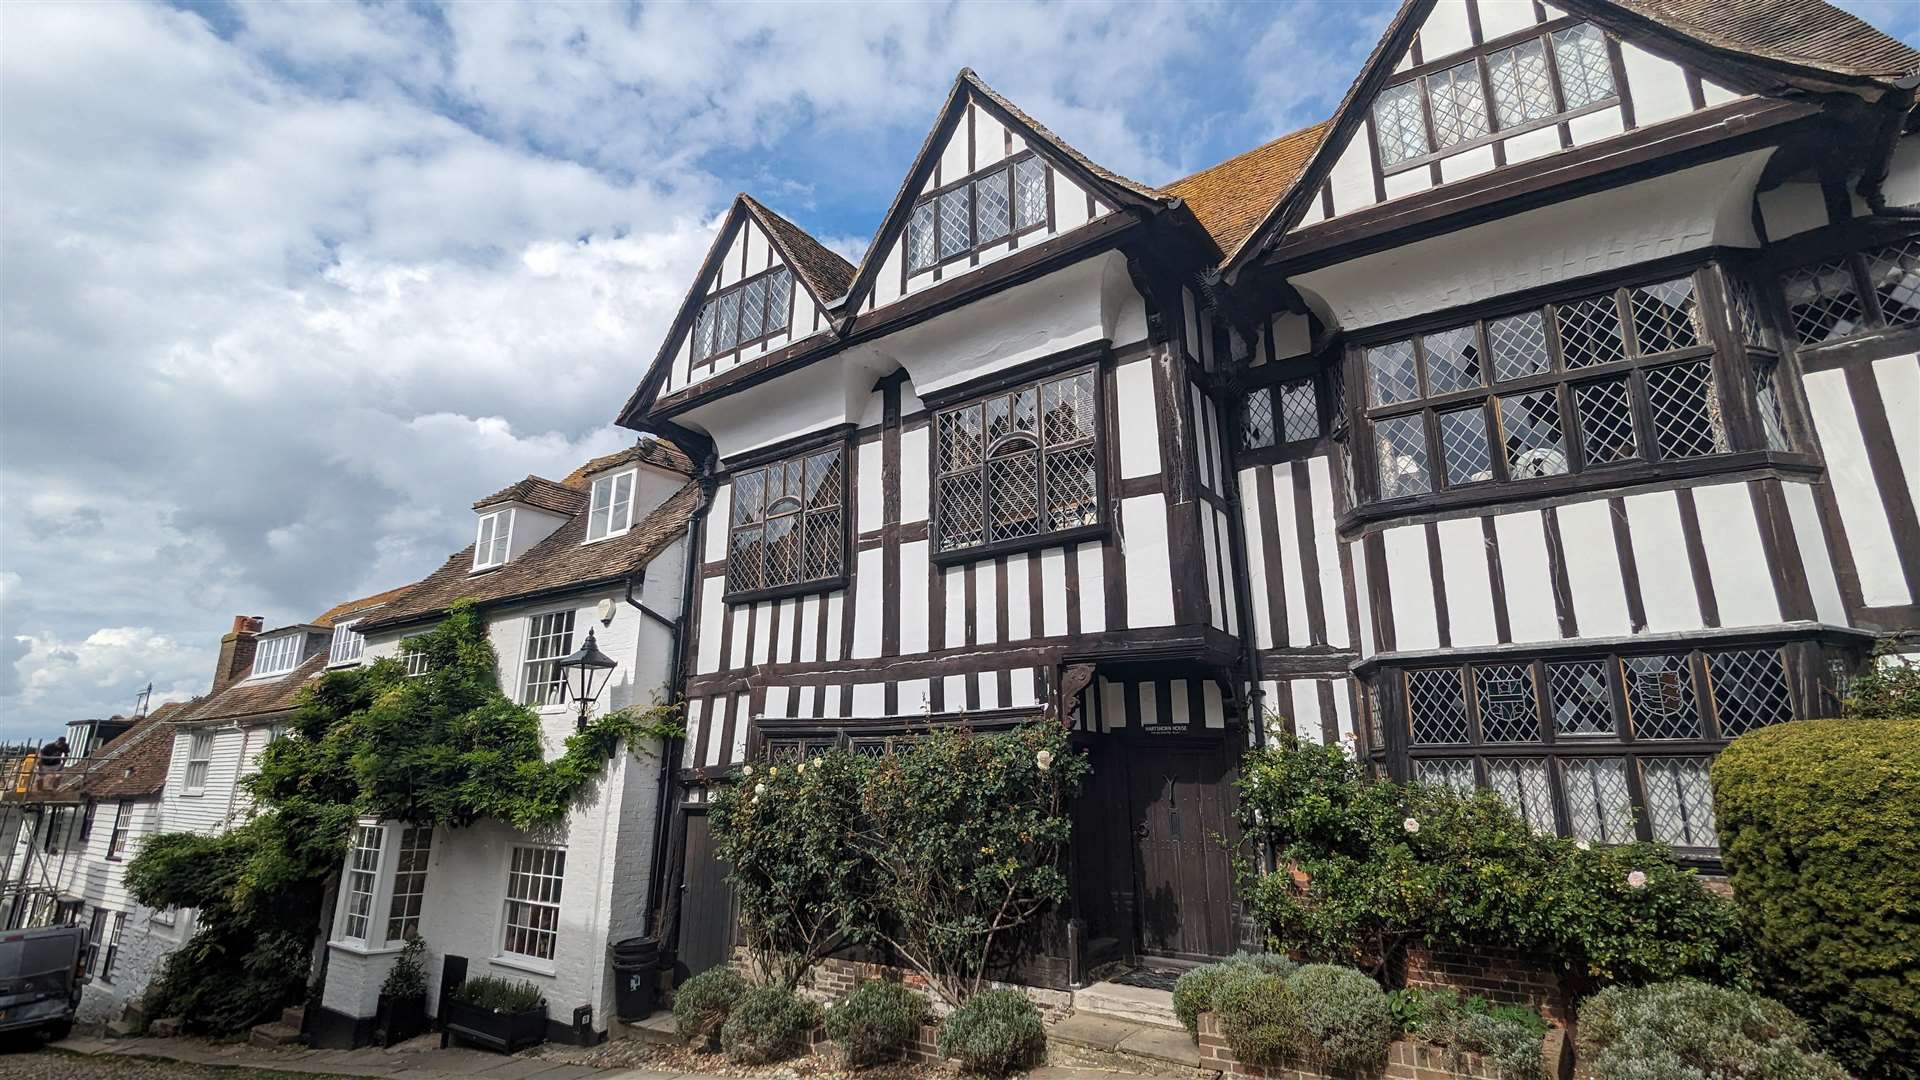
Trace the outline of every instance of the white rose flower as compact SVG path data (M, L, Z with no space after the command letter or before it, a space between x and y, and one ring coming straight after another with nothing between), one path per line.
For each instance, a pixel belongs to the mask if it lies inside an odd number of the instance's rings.
M1410 834L1417 834L1420 829L1420 825L1416 818L1408 817L1402 821L1403 829Z
M1048 772L1053 760L1053 756L1050 751L1043 749L1036 754L1035 763L1039 771L1044 772Z
M1579 851L1590 851L1591 845L1586 839L1577 839L1574 845Z
M1638 870L1634 870L1627 875L1626 881L1629 887L1635 889L1643 888L1647 883L1648 879L1645 873Z
M760 783L755 786L754 791L755 795L758 796L765 793L766 787L764 783Z
M749 777L753 776L753 767L750 765L744 765L742 771L744 776Z

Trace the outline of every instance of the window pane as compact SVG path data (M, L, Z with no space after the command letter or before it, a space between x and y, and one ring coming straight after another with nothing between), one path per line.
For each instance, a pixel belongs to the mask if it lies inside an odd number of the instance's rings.
M1396 342L1366 349L1370 405L1377 406L1412 400L1420 394L1416 371L1413 343L1409 340Z
M768 279L761 276L741 289L740 341L750 341L761 337L763 332L766 297Z
M805 482L804 503L808 509L836 506L840 504L842 487L841 450L835 449L809 456L805 461Z
M977 467L982 459L982 406L974 405L940 415L940 456L942 473Z
M1538 311L1531 311L1486 323L1489 346L1493 356L1495 379L1504 381L1547 371L1551 365L1546 343L1546 335L1543 314Z
M760 521L764 507L765 475L763 470L756 469L736 475L732 487L732 523L736 526Z
M783 268L767 276L767 313L764 330L770 335L789 328L792 293L792 279L790 271Z
M1896 326L1920 323L1920 236L1906 242L1866 253L1866 258L1870 283L1879 299L1881 309L1887 323Z
M1784 420L1774 381L1774 376L1777 365L1770 361L1756 361L1754 365L1754 389L1756 410L1759 414L1766 443L1769 449L1777 451L1787 450L1791 447L1786 436Z
M1530 664L1499 664L1473 668L1480 716L1482 740L1489 742L1539 741L1539 730L1537 708Z
M1626 780L1625 761L1620 758L1586 758L1582 759L1561 759L1562 783L1567 805L1570 830L1574 837L1596 843L1619 844L1635 840L1631 802Z
M806 580L817 580L841 574L843 553L842 512L838 507L808 512L805 522L804 576Z
M1642 781L1649 821L1654 840L1677 846L1703 848L1717 847L1716 826L1709 776L1709 758L1652 758L1642 760Z
M1627 378L1619 378L1575 386L1573 392L1580 423L1582 447L1588 467L1627 460L1635 456L1637 447L1634 431L1630 391Z
M939 483L939 502L941 531L940 550L947 551L980 544L984 541L983 523L984 505L982 479L979 472L966 472L941 479Z
M1548 696L1557 735L1610 735L1615 733L1613 706L1605 665L1602 661L1578 661L1546 664Z
M1092 372L1083 372L1070 377L1049 382L1044 385L1044 431L1046 445L1050 447L1093 438L1095 409Z
M1047 490L1050 529L1060 530L1097 524L1098 519L1094 451L1091 445L1056 451L1049 451L1046 456Z
M1427 85L1436 141L1441 148L1487 134L1489 129L1477 61L1470 61L1427 77Z
M1439 414L1438 419L1447 486L1457 486L1492 479L1492 472L1484 409L1476 405L1469 408Z
M1377 459L1379 475L1379 498L1388 499L1429 493L1432 489L1430 466L1422 417L1416 414L1379 421L1375 426Z
M1793 709L1779 653L1762 649L1708 654L1708 666L1716 712L1722 736L1731 739L1756 728L1793 719Z
M1729 278L1731 287L1729 293L1734 309L1736 329L1745 343L1773 348L1771 336L1765 324L1757 294L1752 281L1743 277Z
M1531 478L1563 474L1569 469L1562 437L1557 392L1551 389L1499 398L1498 411L1509 474L1514 479Z
M735 530L732 535L728 559L727 580L729 587L736 592L764 588L764 528L757 525Z
M968 251L972 243L970 230L971 208L971 185L964 185L939 196L940 257L944 259Z
M988 462L986 472L989 512L989 540L995 542L1035 535L1042 530L1039 514L1039 450L1029 441L1022 439L1007 444L996 450Z
M1415 743L1465 743L1469 741L1469 730L1459 669L1444 668L1408 671L1406 679L1412 738Z
M1022 229L1043 223L1046 218L1046 195L1045 164L1037 157L1028 157L1014 166L1015 202L1015 217L1016 227Z
M716 317L716 311L712 302L704 303L696 320L692 353L692 360L702 360L712 354Z
M1621 660L1634 736L1644 739L1701 738L1703 734L1697 709L1689 658L1685 654L1629 657Z
M1249 392L1245 399L1242 417L1241 440L1243 449L1256 449L1273 446L1275 442L1275 421L1272 388L1261 388Z
M1694 298L1691 278L1681 278L1670 281L1636 287L1629 291L1629 305L1634 323L1636 342L1641 356L1697 345L1699 340L1694 321Z
M1419 90L1417 82L1407 82L1383 90L1376 99L1373 112L1382 164L1388 166L1425 155L1428 148Z
M573 651L572 636L575 612L568 610L536 616L529 619L523 704L539 706L561 702L562 676L553 662Z
M738 341L738 319L740 294L735 292L724 295L715 301L717 323L714 344L715 353L729 351Z
M1487 765L1489 786L1534 832L1551 835L1557 832L1547 762L1543 759L1489 759Z
M1576 369L1621 360L1626 354L1614 295L1610 293L1557 305L1555 311L1564 361L1567 369Z
M1447 788L1461 794L1471 794L1476 788L1473 760L1469 758L1426 758L1413 761L1413 776L1417 781Z
M1613 97L1615 93L1611 67L1602 33L1591 24L1581 24L1552 34L1555 56L1565 106L1569 109L1576 109L1591 103Z
M799 552L800 534L798 530L799 517L796 513L777 517L770 517L765 527L765 574L763 585L767 587L789 584L797 580L800 566Z
M1473 326L1466 326L1423 336L1422 343L1426 356L1428 394L1441 394L1478 387L1483 384L1481 360Z
M1654 369L1647 373L1646 382L1655 433L1655 445L1662 460L1693 457L1723 452L1727 449L1713 390L1710 361L1700 360Z
M1796 337L1801 344L1815 344L1844 337L1864 328L1865 308L1858 294L1850 265L1845 258L1837 261L1802 268L1787 274L1782 283L1789 315Z
M1314 384L1310 379L1283 384L1279 388L1282 425L1282 433L1286 441L1293 442L1316 438L1322 433Z
M935 237L935 205L931 200L915 206L909 221L907 244L910 270L916 271L932 266L936 260Z
M1005 237L1010 231L1010 205L1008 184L1009 174L1007 170L1000 170L974 181L974 192L977 208L977 241L983 244Z
M1488 58L1490 79L1496 104L1496 114L1501 127L1506 128L1551 115L1554 111L1553 96L1542 45L1538 40L1533 40L1492 54Z

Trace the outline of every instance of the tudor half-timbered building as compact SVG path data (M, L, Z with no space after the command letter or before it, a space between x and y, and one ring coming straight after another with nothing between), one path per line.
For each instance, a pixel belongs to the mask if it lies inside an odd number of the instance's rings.
M1056 718L1080 731L1096 767L1076 813L1069 943L1033 976L1067 983L1111 957L1224 955L1243 937L1222 837L1232 835L1231 780L1240 749L1283 731L1351 747L1386 775L1494 788L1539 828L1606 842L1659 839L1711 869L1716 849L1704 766L1731 737L1789 717L1828 714L1878 642L1920 627L1920 328L1920 139L1909 138L1920 55L1825 4L1408 0L1331 119L1159 188L1104 170L963 71L858 268L751 198L738 199L622 422L704 449L708 485L685 670L683 963L697 970L727 954L726 895L701 812L708 788L745 760L839 744L879 748L928 724Z

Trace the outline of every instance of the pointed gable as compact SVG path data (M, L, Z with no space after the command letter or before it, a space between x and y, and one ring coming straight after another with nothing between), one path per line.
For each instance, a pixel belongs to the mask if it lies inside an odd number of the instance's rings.
M971 69L962 69L861 264L844 315L874 310L918 291L1103 219L1124 207L1166 204L1168 195L1099 166L985 84Z

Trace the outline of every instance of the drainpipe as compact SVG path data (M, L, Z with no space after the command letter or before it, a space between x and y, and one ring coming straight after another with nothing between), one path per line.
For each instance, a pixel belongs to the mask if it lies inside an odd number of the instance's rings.
M1892 159L1908 114L1914 106L1920 87L1920 72L1915 72L1895 81L1891 92L1881 98L1879 104L1880 115L1872 149L1856 190L1866 203L1874 217L1900 219L1920 218L1920 206L1887 206L1883 185L1891 170Z

